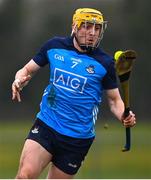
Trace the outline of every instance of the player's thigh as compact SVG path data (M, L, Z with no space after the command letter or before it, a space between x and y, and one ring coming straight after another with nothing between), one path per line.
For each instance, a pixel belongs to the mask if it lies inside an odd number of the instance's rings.
M58 168L53 164L52 165L48 173L48 174L47 178L50 179L73 179L74 177L74 175L71 175L64 172Z
M32 168L34 172L39 172L51 161L52 155L44 148L38 143L37 142L33 140L27 139L25 142L22 152L20 162L20 170L23 169L28 169Z

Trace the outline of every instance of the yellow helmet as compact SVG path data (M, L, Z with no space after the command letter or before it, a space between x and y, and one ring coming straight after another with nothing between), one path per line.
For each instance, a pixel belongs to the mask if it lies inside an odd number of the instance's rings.
M80 8L76 10L74 15L73 16L73 25L75 25L76 24L78 28L80 27L81 23L86 22L88 22L98 24L104 24L105 22L103 18L103 16L101 12L95 9L89 8Z
M72 25L72 29L71 36L74 36L77 42L82 49L87 50L92 50L98 47L100 43L100 42L103 37L104 32L107 26L107 21L104 21L104 20L103 16L101 12L95 9L89 8L80 8L76 10L73 16ZM78 30L80 27L82 23L90 23L94 24L94 28L96 23L97 24L101 26L100 33L98 37L97 36L97 41L96 43L91 45L84 43L80 43L78 37Z

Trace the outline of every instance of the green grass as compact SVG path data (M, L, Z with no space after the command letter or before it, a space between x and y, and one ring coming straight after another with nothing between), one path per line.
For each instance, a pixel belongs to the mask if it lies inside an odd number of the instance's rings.
M127 152L121 152L122 147L124 146L125 140L125 129L121 127L121 123L112 123L110 121L108 130L103 128L103 122L102 122L96 126L96 139L86 158L84 163L79 172L76 176L76 178L84 178L91 179L96 178L103 179L121 179L125 179L129 178L136 179L151 179L151 149L150 130L151 124L147 123L138 123L136 127L132 129L132 147L131 151ZM30 128L32 123L26 122L27 121L15 122L12 121L4 123L0 123L0 179L9 178L14 178L17 171L18 166L19 158L25 138ZM46 171L44 171L40 178L46 178Z

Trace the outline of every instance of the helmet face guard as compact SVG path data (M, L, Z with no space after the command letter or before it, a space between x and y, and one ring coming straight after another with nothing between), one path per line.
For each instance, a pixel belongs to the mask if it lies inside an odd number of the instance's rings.
M98 47L100 43L100 42L103 37L104 32L107 26L107 21L104 21L101 12L94 9L87 8L77 9L73 17L73 27L71 35L74 35L76 40L78 44L81 48L81 49L86 50L92 50ZM86 27L88 24L92 24L93 26L93 33L95 33L95 27L96 25L100 25L100 32L95 43L95 44L90 45L86 43L87 42L81 44L79 41L79 38L78 31L80 28L83 23ZM85 40L86 38L86 33L85 35Z

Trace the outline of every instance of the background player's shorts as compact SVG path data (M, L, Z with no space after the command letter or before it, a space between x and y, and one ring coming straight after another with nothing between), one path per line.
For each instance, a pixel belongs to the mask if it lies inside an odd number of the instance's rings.
M50 153L53 155L52 161L54 165L64 172L71 175L76 174L76 173L80 167L82 162L84 159L95 137L87 139L74 138L63 135L57 132L53 129L49 127L39 119L38 118L32 127L27 138L27 139L31 139L37 142L42 146Z

